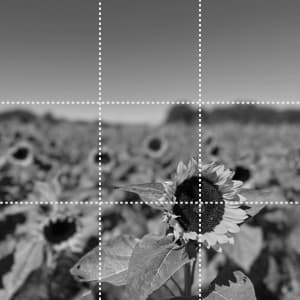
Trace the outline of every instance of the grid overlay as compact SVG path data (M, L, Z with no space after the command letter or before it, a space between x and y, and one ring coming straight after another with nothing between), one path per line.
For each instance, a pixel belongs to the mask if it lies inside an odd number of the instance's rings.
M204 105L216 105L214 104L229 105L235 104L242 105L248 105L252 104L261 105L274 105L287 104L300 105L300 102L268 102L260 103L259 101L241 102L224 101L220 102L201 102L199 97L199 101L197 102L198 108L198 150L199 172L199 203L192 203L199 205L199 224L200 240L201 240L202 208L201 210L202 205L221 204L217 202L212 203L207 201L202 201L201 196L201 180L202 158L202 127L203 123L202 116L202 110ZM134 105L138 104L147 106L148 105L177 104L179 103L175 101L161 101L163 102L155 101L117 101L115 102L104 102L100 103L100 107L107 105L115 105L117 110L118 104L123 105ZM199 250L198 266L199 284L198 288L199 292L198 296L199 300L202 300L202 273L203 269L202 260L202 245L200 245ZM296 205L300 202L291 202L287 201L281 202L273 201L247 201L243 204L255 205L266 204L289 205ZM114 204L116 205L141 204L146 202L142 201L126 202L117 202L108 201L100 198L100 205ZM186 101L182 103L191 104L195 104L195 102L186 102ZM101 256L99 259L101 269ZM199 89L199 96L201 93L201 89ZM155 202L148 202L149 204L153 204ZM101 295L101 288L99 293Z
M102 179L101 174L101 156L100 154L99 167L99 202L78 202L74 201L69 202L57 201L59 202L35 201L21 201L17 202L7 201L1 201L0 205L10 204L15 205L31 205L50 204L87 205L98 205L99 218L98 216L99 224L99 299L101 299L102 292L101 277L101 266L102 262L101 257L101 246L102 238L101 240L102 218L102 205L113 204L125 205L132 204L140 204L143 202L116 202L106 201L106 199L102 199L101 188ZM216 104L229 105L233 104L246 105L252 104L261 105L259 104L274 106L282 104L293 105L300 105L300 102L267 102L262 103L255 101L245 103L243 102L238 103L229 101L215 102L209 102L201 103L199 100L198 105L198 115L199 119L198 126L198 136L199 142L198 146L199 174L199 203L193 203L195 204L199 204L199 232L201 232L201 205L213 204L209 202L201 201L201 173L202 159L201 152L203 123L202 116L202 111L203 105L212 105ZM69 102L70 105L94 105L98 108L99 118L98 144L99 148L99 153L101 153L102 147L102 143L101 139L102 135L102 106L109 103L93 102L89 101L85 102ZM253 205L266 204L289 205L291 206L300 204L298 201L293 202L287 201L247 201L244 203ZM200 246L199 251L199 260L198 264L199 268L199 299L202 299L202 249ZM67 103L63 101L36 102L32 101L28 102L15 102L3 101L5 102L0 102L0 104L25 104L27 103L41 105L47 103L58 105ZM147 105L178 104L176 101L172 102L169 101L165 102L148 102L142 101L137 103L143 105ZM137 104L136 102L127 101L125 105ZM118 104L125 104L124 102L121 103L117 102L112 105L118 106ZM183 102L187 104L195 104L195 102Z
M202 147L202 111L203 105L233 105L231 104L246 105L254 104L257 105L300 105L299 101L260 100L256 101L202 101L202 53L201 49L202 43L202 0L198 0L198 97L197 101L155 100L151 99L138 101L119 101L117 100L108 102L102 101L102 4L99 0L98 13L98 19L99 23L98 30L98 99L89 101L66 101L62 100L36 101L0 101L0 104L12 104L21 105L32 104L41 105L46 104L55 105L59 104L76 105L96 105L99 111L99 121L98 144L99 154L101 154L102 148L102 105L109 104L117 105L124 104L128 105L135 104L146 105L177 104L189 104L198 105L198 137L199 141L198 145L199 177L199 203L195 203L199 205L199 232L201 232L201 225L202 221L201 214L201 209L202 205L209 204L201 200L201 179L202 157L201 149ZM140 202L129 203L125 202L109 202L102 198L102 182L101 155L99 155L99 189L98 194L99 198L99 202L44 202L22 201L18 202L0 201L0 205L10 204L17 205L61 204L76 205L98 205L98 219L99 249L99 275L98 292L99 300L102 299L101 273L102 269L101 249L102 243L102 205L111 204L118 204L122 205L133 204L140 204ZM199 300L202 300L202 245L199 248L199 259L198 263L199 273ZM300 204L297 202L271 202L269 201L264 204L295 205ZM250 204L263 204L263 201L257 201L255 202L247 202Z

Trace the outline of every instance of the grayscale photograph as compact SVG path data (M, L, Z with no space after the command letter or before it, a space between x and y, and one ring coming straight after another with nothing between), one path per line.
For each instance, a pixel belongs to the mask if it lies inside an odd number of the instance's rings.
M300 275L300 262L299 249L300 233L299 229L300 199L300 105L253 105L249 104L223 105L211 105L202 105L202 145L201 214L201 228L203 246L202 253L202 295L208 295L208 299L220 299L211 297L210 291L218 292L228 299L238 299L230 296L234 294L234 290L239 290L239 299L284 300L299 299Z
M95 286L98 294L97 280L87 283L82 283L83 279L91 276L87 263L81 260L87 253L99 245L99 232L98 188L99 184L98 121L98 105L91 105L8 105L0 104L0 300L51 300L80 299ZM98 252L94 260L97 270L94 276L98 276ZM82 272L78 274L78 265ZM85 269L85 275L81 274Z
M200 107L196 104L124 104L102 105L102 149L101 153L102 187L101 205L102 209L102 231L101 264L102 299L112 300L147 299L181 299L185 296L189 299L198 299L199 281L198 257L199 209L199 180L198 157L199 126L198 119Z

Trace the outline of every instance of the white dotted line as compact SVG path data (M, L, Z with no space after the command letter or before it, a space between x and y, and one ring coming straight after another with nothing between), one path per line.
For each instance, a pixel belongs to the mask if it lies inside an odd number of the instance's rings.
M99 101L0 101L0 105L9 105L11 104L16 105L99 105Z
M201 104L199 104L199 155L199 205L199 228L200 242L202 239L202 233L201 235L202 229L202 180L201 182L202 175L202 171L201 173L202 167L202 149L201 145L202 145L202 118ZM202 297L202 243L199 243L199 255L198 253L199 261L199 272L198 270L199 276L199 299L203 298ZM201 0L199 2L199 11L201 11Z
M102 201L89 201L85 202L81 201L25 201L0 201L0 205L95 205L99 206L104 205L144 205L142 204L151 205L164 205L162 204L171 205L176 205L174 204L181 205L224 205L225 202L205 201L202 202L194 201L166 202L148 201ZM237 201L230 201L227 203L234 205L299 205L300 203L299 201L245 201L241 202ZM99 182L99 190L102 188ZM199 187L199 191L201 192L201 187Z
M97 201L89 201L85 202L81 201L69 201L71 202L65 201L0 201L0 205L99 205L99 202Z
M142 204L151 205L164 205L162 204L171 205L179 204L186 205L197 205L199 204L198 200L197 202L190 201L170 202L148 201L102 201L101 192L101 182L99 179L99 202L97 201L90 201L86 202L80 201L69 201L71 202L65 201L1 201L0 204L11 205L21 205L25 204L32 205L55 204L59 204L64 205L68 204L72 205L76 205L80 204L85 205L100 205L98 206L105 205L144 205ZM101 177L101 174L99 174L99 177ZM99 169L101 168L100 166Z
M200 242L202 239L202 233L201 235L202 229L202 201L201 197L202 191L202 180L201 182L202 174L202 4L201 0L199 0L198 3L198 90L199 112L199 146L198 144L199 150L199 207L199 230ZM199 243L199 255L198 253L199 261L198 269L199 279L199 285L198 289L199 295L198 294L199 300L203 299L202 298L202 243Z
M202 104L205 105L300 105L300 101L272 101L256 100L246 101L234 100L232 101L203 101Z
M101 204L104 205L109 205L113 204L120 205L140 205L144 204L149 205L164 205L162 204L169 205L181 204L184 205L197 205L200 203L197 201L180 201L168 202L162 201L164 202L154 201L102 201Z
M98 39L98 49L99 53L98 58L98 88L99 110L99 127L98 140L99 162L99 208L98 206L99 212L99 218L98 222L99 230L99 262L98 260L99 265L99 269L98 294L98 298L101 299L102 297L102 285L101 281L102 275L102 221L102 179L101 175L102 171L101 166L102 141L102 109L101 105L102 99L102 3L103 2L99 1L99 12L98 19L99 23L98 34L99 34Z
M101 103L102 100L102 5L101 1L99 1L98 14L98 98Z
M296 205L300 204L300 202L296 201L242 201L229 201L226 203L236 205L275 205L273 204L282 205ZM205 201L200 204L202 205L220 205L225 203L227 202L215 201Z
M101 104L106 105L174 105L185 104L196 105L199 103L196 101L162 101L157 100L153 101L102 101Z
M133 104L148 105L156 104L165 105L171 105L186 104L197 105L199 101L182 101L172 100L168 101L164 100L140 101L124 101L126 100L118 101L101 101L102 100L94 101L85 100L69 101L60 100L52 101L43 100L39 101L34 100L30 101L6 100L8 101L0 101L0 105L7 105L11 104L18 105L98 105L101 103L103 105L129 105ZM242 101L238 100L224 101L201 101L202 105L300 105L300 101L270 101L260 100ZM99 56L99 65L98 74L99 78L98 85L98 95L101 96L102 92L102 82L101 77L102 75L101 56ZM201 78L201 72L199 75L199 83ZM201 89L201 85L199 84L199 92ZM99 41L99 45L101 45L101 41ZM201 59L199 64L201 67Z
M240 205L246 204L251 205L275 205L273 204L282 205L296 205L300 204L300 202L298 201L242 201L244 202L238 201L230 201L228 202L229 204ZM201 204L206 205L218 205L223 204L226 202L222 202L209 201L201 203Z

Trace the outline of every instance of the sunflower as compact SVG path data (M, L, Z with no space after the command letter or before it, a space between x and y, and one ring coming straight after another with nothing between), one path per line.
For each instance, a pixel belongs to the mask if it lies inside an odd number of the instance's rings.
M191 159L187 166L181 162L178 165L176 174L172 181L168 181L161 183L151 183L132 185L120 189L138 194L143 201L154 208L159 209L163 212L163 222L168 224L167 234L172 233L177 241L182 241L186 244L192 244L198 246L199 242L203 244L208 248L212 247L217 250L221 250L221 245L234 242L233 234L240 232L240 225L249 217L247 213L245 202L246 198L240 194L242 188L243 182L233 179L234 172L221 165L214 163L204 165L201 169L201 177L199 174L199 167L196 159Z
M178 166L176 175L173 181L164 183L165 190L164 197L160 200L161 202L168 201L168 204L163 206L166 209L164 218L174 230L175 238L181 238L186 241L193 240L199 240L208 248L212 247L217 250L220 250L220 244L233 243L233 234L240 231L239 225L245 221L248 217L246 211L241 208L246 199L240 193L243 182L231 179L235 173L221 165L213 163L203 166L201 172L201 178L199 177L198 164L193 158L186 167L181 161ZM201 198L199 203L199 201L199 184L201 188ZM201 220L201 227L198 221Z
M14 165L20 166L23 167L27 167L31 165L33 161L34 158L33 149L31 145L25 142L21 142L8 151L8 161Z
M63 251L78 252L82 251L86 242L90 235L97 234L97 226L95 224L98 214L94 206L88 206L72 204L66 204L70 201L69 197L75 198L80 193L80 189L73 195L64 197L64 195L55 182L50 184L39 182L36 185L35 193L31 195L30 201L37 202L38 200L46 203L38 206L30 213L29 221L27 225L26 230L44 243L49 252L58 253ZM64 203L57 203L63 200Z
M78 218L75 213L70 210L69 207L61 205L48 205L39 207L38 210L31 213L31 219L27 226L18 233L21 234L26 234L23 230L30 231L29 236L38 240L43 244L46 253L50 255L59 253L63 251L69 251L74 253L83 251L84 243L86 239L85 233L82 222Z
M152 158L156 159L159 158L163 157L168 149L168 142L166 139L163 135L150 135L152 136L148 136L143 143L143 146L145 154Z

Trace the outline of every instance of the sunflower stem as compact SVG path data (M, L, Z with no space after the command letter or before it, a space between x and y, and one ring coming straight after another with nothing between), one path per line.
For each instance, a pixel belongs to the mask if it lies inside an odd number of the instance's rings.
M194 283L195 271L197 259L195 257L195 260L193 261L191 273L191 285L192 287Z
M171 280L177 288L179 291L181 296L182 295L183 296L184 295L184 291L183 290L178 283L173 277L170 278Z
M184 296L191 296L191 268L190 263L187 263L184 267L185 286L184 289Z
M170 293L172 297L176 297L176 296L172 290L166 285L168 284L164 284L163 287Z

